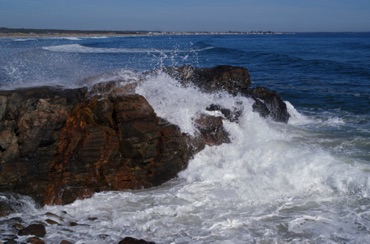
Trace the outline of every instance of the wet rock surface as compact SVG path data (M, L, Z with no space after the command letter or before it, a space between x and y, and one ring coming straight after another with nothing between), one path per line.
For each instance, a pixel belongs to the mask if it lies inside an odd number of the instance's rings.
M210 68L197 68L190 66L185 66L164 68L164 71L168 73L171 76L177 79L185 85L194 85L198 87L203 91L212 93L215 92L226 91L233 95L242 94L246 94L249 87L251 83L250 76L247 70L243 67L222 65Z
M273 120L286 123L289 119L290 115L287 111L286 105L277 93L268 89L269 88L261 87L251 88L251 81L249 73L245 68L236 66L218 66L211 68L197 68L190 66L182 66L178 67L174 67L164 68L164 72L166 72L171 76L179 80L184 85L192 85L200 88L202 91L210 93L225 91L235 96L240 95L248 97L254 100L253 110L258 113L264 118L269 117Z
M244 108L226 109L214 103L204 110L218 113L218 115L203 113L192 119L199 133L194 138L183 134L178 127L159 117L144 97L134 93L138 80L127 82L120 80L94 84L90 90L86 88L68 89L53 87L39 87L20 89L9 91L0 91L0 192L11 192L32 196L39 204L67 204L79 199L89 197L96 192L113 190L136 189L145 188L159 185L175 177L179 171L184 170L193 154L203 149L205 145L214 146L230 142L228 135L223 126L224 120L237 123ZM261 87L250 89L250 77L248 71L242 67L226 66L219 66L212 68L196 68L189 66L183 66L163 69L170 75L177 78L184 86L192 85L197 86L205 92L217 92L226 91L234 96L239 95L249 97L255 101L253 109L263 117L267 117L280 122L288 122L289 116L285 104L277 93ZM0 215L5 215L14 211L13 207L0 200Z
M193 120L194 126L199 130L199 134L194 137L191 144L194 149L194 153L201 151L206 146L215 146L220 145L224 143L230 143L229 135L227 131L223 128L223 118L220 116L216 116L205 114L201 114Z
M37 237L31 237L27 239L26 243L35 244L44 244L45 242L45 241Z
M192 119L197 132L194 136L184 135L177 126L157 116L152 107L144 97L134 92L139 80L114 80L95 84L90 88L67 89L55 87L38 87L5 91L0 91L0 193L0 218L24 208L24 202L18 194L29 195L40 204L67 204L76 200L89 197L96 192L113 190L140 189L159 185L175 177L178 172L186 168L189 160L193 155L208 146L215 146L230 142L229 134L224 127L225 122L238 123L243 110L241 103L230 109L217 104L211 104ZM225 91L234 96L246 96L254 101L253 110L262 116L280 122L287 122L289 118L285 103L276 92L262 87L250 88L250 79L248 71L242 67L222 66L201 69L187 66L164 69L168 74L176 78L185 86L198 86L202 91L211 93ZM74 232L80 224L79 220L70 220L65 216L47 212L40 222L27 224L19 217L4 219L8 228L4 229L1 235L3 243L18 243L19 237L28 238L21 241L29 243L46 243L43 239L47 235L45 226L63 226ZM144 240L126 237L118 243L154 243ZM111 240L110 236L102 234L98 237L103 240ZM74 243L67 240L61 240L60 243ZM88 221L99 221L92 216Z
M17 193L0 193L0 218L16 212L22 211L27 203L28 202L32 202L32 198L24 196L16 194Z
M156 244L153 242L149 242L142 239L138 239L130 237L127 237L125 238L118 243L119 244Z
M62 211L57 214L48 212L39 216L39 220L29 223L20 217L6 218L0 220L0 243L58 243L63 244L76 243L79 239L79 230L81 226L89 227L90 222L99 221L99 218L95 217L90 217L86 219L81 219L77 220L69 213L65 211ZM122 239L116 236L111 236L107 234L99 234L94 241L101 240L101 243L155 243L149 241L128 236L122 236ZM71 234L71 239L64 237L59 240L54 237L53 241L48 240L48 237L55 235L54 225L57 225L61 227L61 231ZM4 225L5 222L8 225Z
M71 90L43 87L0 92L1 101L0 140L0 191L9 191L29 195L42 204L64 204L72 202L77 199L91 196L95 192L109 190L138 189L138 188L155 186L175 177L178 172L186 167L189 155L185 138L178 127L156 116L153 109L143 96L135 94L127 94L111 95L107 97L95 96L87 96L87 90L83 88Z
M32 224L28 226L20 230L19 229L18 235L23 236L33 235L37 237L44 237L46 233L46 230L44 225L40 224Z
M287 110L286 104L276 92L268 90L267 88L262 87L258 87L250 90L249 95L256 101L253 105L253 110L259 113L263 117L269 117L278 122L282 122L287 123L290 116Z

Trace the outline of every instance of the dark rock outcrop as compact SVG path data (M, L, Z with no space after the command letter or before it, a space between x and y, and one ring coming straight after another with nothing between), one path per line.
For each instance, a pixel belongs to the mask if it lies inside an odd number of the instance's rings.
M60 130L63 126L68 116L69 110L83 98L85 93L84 89L70 90L61 90L56 88L46 87L38 88L22 89L15 91L0 91L1 100L0 129L0 191L9 191L32 196L40 200L44 195L44 190L49 182L48 174L50 166L51 159L55 153L54 145L58 139Z
M179 80L184 85L193 85L200 88L202 91L211 93L216 92L225 91L233 95L240 95L252 98L254 101L253 110L261 115L261 117L269 117L278 122L287 122L290 116L286 109L286 105L277 93L264 87L250 88L251 82L249 73L245 68L236 66L218 66L211 68L195 68L191 66L181 66L179 67L174 67L164 68L163 70L173 77Z
M284 123L288 122L290 116L288 112L287 113L287 108L285 103L276 92L271 91L266 88L262 87L253 88L249 93L255 101L253 105L253 110L259 113L263 117L270 117L274 120L278 122L284 122Z
M248 72L245 68L236 66L230 66L225 65L221 66L217 66L212 68L195 68L191 66L185 66L164 68L164 71L177 79L185 85L194 85L198 87L203 91L212 93L215 92L226 91L231 94L236 95L240 93L245 94L250 85L250 76Z
M91 196L95 192L110 190L136 189L140 188L155 186L175 177L178 172L186 167L190 155L185 136L180 132L179 128L156 116L154 111L143 96L135 94L110 95L106 97L96 96L87 96L87 89L68 90L46 87L0 92L0 192L10 191L32 196L39 202L43 204L64 204L72 202L77 199Z
M159 185L175 177L178 172L186 167L188 159L186 143L178 127L171 124L157 117L152 108L141 95L127 95L103 100L94 99L86 103L82 103L74 108L61 131L61 136L58 142L55 155L52 162L49 177L53 180L46 190L46 203L65 203L73 201L76 195L87 197L97 191L110 190L135 189ZM57 196L63 191L62 197Z
M178 127L157 116L154 110L144 97L135 93L136 81L123 82L119 80L95 84L92 88L66 89L55 87L44 87L21 89L10 91L0 91L0 192L13 192L31 196L40 204L67 204L77 199L89 197L95 192L112 190L135 189L159 185L173 178L186 167L189 159L193 154L203 149L205 145L212 146L230 142L228 134L223 127L223 120L237 122L244 108L226 109L215 103L204 109L210 111L218 111L223 116L214 116L203 113L192 120L200 133L193 138L183 134ZM255 102L252 108L263 117L270 117L276 121L287 122L289 117L285 104L277 94L265 88L250 88L250 77L248 71L242 67L222 66L201 69L187 66L164 69L168 73L181 81L183 85L195 85L205 92L213 92L226 91L233 95L242 95L252 98ZM13 211L12 206L3 204L0 209L3 214Z

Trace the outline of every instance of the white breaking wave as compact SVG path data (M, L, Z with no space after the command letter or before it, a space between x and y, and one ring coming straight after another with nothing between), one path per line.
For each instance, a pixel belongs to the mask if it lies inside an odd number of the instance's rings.
M191 160L187 169L181 172L178 178L159 187L137 191L107 192L97 193L91 199L79 200L67 206L48 206L30 213L22 213L22 218L30 223L41 218L53 218L45 214L50 211L60 217L53 217L61 225L49 225L46 242L57 243L64 239L77 243L115 243L127 235L159 243L296 243L315 242L330 243L334 240L354 240L353 243L361 243L367 240L370 236L366 229L370 225L367 201L370 185L369 166L332 155L323 148L306 143L305 133L300 133L300 126L309 123L311 119L301 115L288 102L288 109L292 116L292 123L287 125L265 120L252 111L252 101L244 97L233 97L226 93L206 94L193 87L182 87L178 81L163 73L147 75L137 87L136 92L146 97L158 115L180 126L182 131L191 134L197 133L191 121L200 113L207 113L205 108L214 103L230 109L237 107L244 110L238 123L224 121L225 128L230 135L231 143L213 147L207 147ZM122 71L114 74L114 78L126 78L135 79L135 73ZM77 222L78 226L71 226L70 222ZM25 241L26 237L20 237L18 241Z
M288 114L289 112L290 116L288 123L294 125L304 125L309 124L314 122L313 120L309 118L298 112L294 106L288 101L283 101L286 103Z
M56 52L75 53L176 53L197 52L210 49L213 47L203 48L205 49L189 50L177 50L157 49L135 48L107 48L89 47L78 44L66 44L64 45L51 46L43 47L44 51L45 50Z
M61 39L69 40L74 41L78 41L83 40L81 38L77 37L62 37Z
M325 117L317 118L313 118L306 116L302 114L298 111L296 109L290 102L286 101L285 102L287 106L287 109L290 116L288 123L292 125L307 125L328 126L333 126L331 127L339 126L347 124L346 123L343 119L338 117L334 117L330 115L326 115Z
M110 37L107 36L90 36L85 38L96 39L106 39Z
M38 39L34 38L17 38L12 40L15 40L13 41L20 42L31 41L35 41Z

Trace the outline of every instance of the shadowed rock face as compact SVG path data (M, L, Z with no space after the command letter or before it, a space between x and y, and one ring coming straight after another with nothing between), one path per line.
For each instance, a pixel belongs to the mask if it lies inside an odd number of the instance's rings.
M9 191L29 195L42 202L45 190L50 181L48 174L51 161L55 154L55 143L59 140L60 132L66 121L73 106L84 98L86 91L85 89L68 90L61 90L56 88L46 87L38 88L22 89L15 91L0 91L2 113L0 115L0 191Z
M204 114L192 119L199 133L195 138L182 134L178 127L157 116L154 110L144 97L135 93L136 82L111 81L94 85L89 92L87 88L73 89L63 89L55 87L44 87L21 89L10 91L0 91L0 192L12 192L31 196L41 204L67 204L77 199L89 197L96 192L103 191L146 188L159 185L175 177L179 171L185 169L191 156L206 146L214 146L230 142L228 134L223 127L223 119L237 123L243 108L230 110L215 104L203 109L210 111L219 111L222 116L215 116ZM265 88L249 89L250 81L248 71L242 67L223 66L201 69L187 66L164 69L171 75L176 77L184 85L196 85L205 92L213 92L226 91L234 95L242 95L252 98L255 102L252 108L264 117L270 117L276 121L287 122L289 117L285 104L277 94ZM4 213L8 213L13 208L3 205Z

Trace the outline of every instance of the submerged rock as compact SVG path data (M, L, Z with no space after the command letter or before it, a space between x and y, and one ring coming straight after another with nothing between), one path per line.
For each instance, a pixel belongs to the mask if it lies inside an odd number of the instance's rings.
M198 129L199 133L193 140L194 152L198 152L202 150L206 145L211 146L215 146L220 145L224 143L230 143L229 135L226 131L223 126L223 118L219 116L214 116L206 114L201 114L196 118L194 120L194 126Z
M37 237L44 237L46 234L46 230L44 225L38 224L32 224L28 226L20 230L19 229L18 235L22 236L33 235Z
M35 244L45 244L45 241L39 238L35 237L31 237L27 239L26 243Z
M155 244L155 242L149 242L142 239L138 239L131 237L125 237L124 239L119 242L119 244Z
M22 210L26 204L26 202L31 200L29 197L21 196L17 194L13 193L0 193L0 217L3 217L8 215L12 213L18 212Z
M221 113L225 119L231 122L238 122L239 118L240 117L242 113L243 107L237 107L233 108L233 110L225 108L224 108L220 105L216 104L212 104L205 109L208 111L217 111Z
M62 244L73 244L73 243L66 240L63 240L59 243Z

